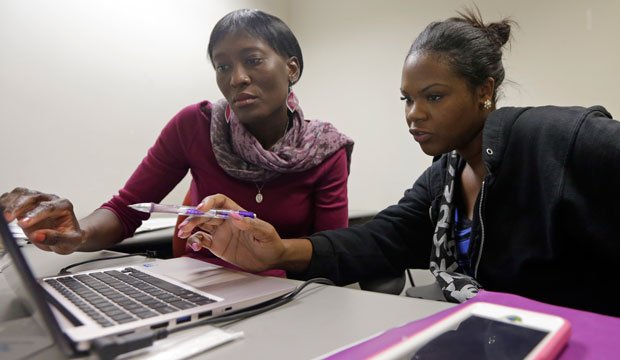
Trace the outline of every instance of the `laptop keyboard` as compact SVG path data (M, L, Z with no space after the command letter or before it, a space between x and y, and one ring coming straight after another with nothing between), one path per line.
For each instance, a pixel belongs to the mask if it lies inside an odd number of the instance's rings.
M103 327L126 323L186 309L215 302L215 300L188 290L133 268L126 268L120 271L115 270L48 279L44 281L54 288Z

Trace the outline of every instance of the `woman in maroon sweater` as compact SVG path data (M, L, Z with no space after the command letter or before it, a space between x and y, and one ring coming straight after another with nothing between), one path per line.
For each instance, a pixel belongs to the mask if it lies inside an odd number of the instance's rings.
M303 69L303 57L295 36L280 19L257 10L239 10L226 15L214 26L207 51L216 72L216 81L225 99L213 103L206 101L185 107L168 123L147 155L119 193L90 215L78 221L68 200L52 195L20 188L1 196L0 203L6 208L5 217L10 221L17 218L29 239L41 249L66 254L75 251L91 251L107 248L133 235L134 230L149 216L128 208L131 203L160 202L190 170L193 178L190 189L191 204L198 205L207 195L226 193L239 204L275 226L281 234L291 237L305 236L321 230L346 227L348 223L347 180L353 141L339 132L329 123L306 119L291 88L299 79ZM207 250L186 248L188 255L204 259L211 257ZM189 235L179 232L181 238Z

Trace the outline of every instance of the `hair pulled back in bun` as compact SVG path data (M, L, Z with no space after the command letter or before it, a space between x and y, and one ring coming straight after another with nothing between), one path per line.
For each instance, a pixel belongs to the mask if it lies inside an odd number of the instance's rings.
M459 17L450 18L444 21L431 23L421 32L411 46L408 56L423 52L433 52L448 61L452 66L456 74L465 78L472 89L480 85L490 77L495 81L494 102L499 87L503 82L505 75L502 59L502 48L510 39L511 26L516 24L508 19L488 24L484 24L478 8L470 9L458 13Z

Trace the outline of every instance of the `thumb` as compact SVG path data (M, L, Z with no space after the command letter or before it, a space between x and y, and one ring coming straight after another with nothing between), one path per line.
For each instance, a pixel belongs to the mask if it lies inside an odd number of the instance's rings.
M55 252L62 254L68 254L73 252L80 245L84 243L86 239L84 232L77 232L70 234L49 229L41 229L43 230L38 230L31 233L29 238L33 243L39 247L50 247Z

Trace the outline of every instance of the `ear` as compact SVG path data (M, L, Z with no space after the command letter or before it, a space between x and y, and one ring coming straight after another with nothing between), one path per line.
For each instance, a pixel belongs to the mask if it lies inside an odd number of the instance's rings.
M299 60L296 56L292 56L286 61L288 72L288 76L289 82L291 85L297 82L299 78L300 72Z
M493 101L494 97L494 85L495 81L492 77L488 77L482 84L478 86L477 95L477 99L478 103L482 105L487 100Z

